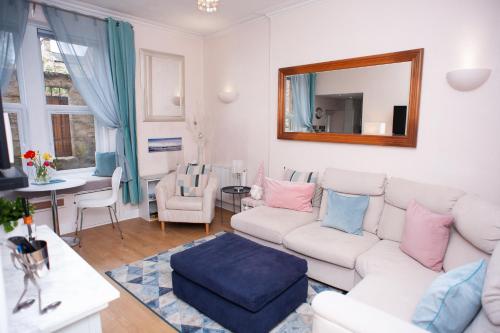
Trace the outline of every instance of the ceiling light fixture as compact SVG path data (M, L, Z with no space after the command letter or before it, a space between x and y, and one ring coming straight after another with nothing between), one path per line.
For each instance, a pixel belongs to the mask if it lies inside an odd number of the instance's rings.
M219 0L198 0L198 9L202 11L204 11L208 13L212 13L217 11L217 8Z

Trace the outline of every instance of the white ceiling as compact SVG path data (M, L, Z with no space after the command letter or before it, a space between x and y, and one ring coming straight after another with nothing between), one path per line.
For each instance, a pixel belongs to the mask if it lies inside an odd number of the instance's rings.
M235 24L261 16L269 11L273 11L302 2L307 2L304 0L220 0L219 3L218 11L214 13L208 13L202 12L197 9L197 0L87 0L78 0L73 2L89 4L148 20L171 26L177 27L187 31L204 35L216 32L227 28Z

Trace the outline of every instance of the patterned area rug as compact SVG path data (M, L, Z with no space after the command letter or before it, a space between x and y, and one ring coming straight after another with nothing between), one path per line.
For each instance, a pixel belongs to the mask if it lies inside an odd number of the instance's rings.
M222 232L215 235L206 237L143 259L105 273L170 325L178 331L184 333L228 333L229 331L181 300L177 299L172 290L170 259L171 255L203 243L223 234ZM273 333L306 333L311 331L312 319L312 310L310 304L313 297L318 293L325 290L341 291L316 281L309 280L308 296L307 303L303 304L272 330Z

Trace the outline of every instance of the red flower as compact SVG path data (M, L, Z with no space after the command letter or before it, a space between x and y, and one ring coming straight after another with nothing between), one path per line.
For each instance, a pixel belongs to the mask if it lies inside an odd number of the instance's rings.
M33 166L34 163L32 161L28 161L30 162L27 162L27 166Z
M48 167L50 164L50 162L49 161L45 161L44 164L44 166Z
M31 150L29 150L24 154L24 158L27 159L33 159L36 155L35 151Z

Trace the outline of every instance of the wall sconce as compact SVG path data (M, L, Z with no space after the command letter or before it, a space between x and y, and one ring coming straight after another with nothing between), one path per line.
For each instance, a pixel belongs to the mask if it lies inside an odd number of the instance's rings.
M363 134L372 135L385 135L386 133L386 123L384 122L367 122L363 123Z
M180 95L176 95L174 96L173 96L171 100L172 104L176 106L180 106L181 104L181 97Z
M239 94L233 89L226 89L222 91L218 94L218 99L224 103L228 104L233 102L238 98Z
M462 69L451 71L446 74L446 78L449 85L453 88L459 91L470 91L475 89L479 87L486 82L489 77L491 73L491 69L483 68L472 68L468 69Z

